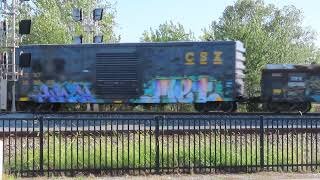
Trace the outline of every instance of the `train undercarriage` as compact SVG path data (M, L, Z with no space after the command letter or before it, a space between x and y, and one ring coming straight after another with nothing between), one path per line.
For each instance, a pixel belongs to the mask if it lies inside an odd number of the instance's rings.
M73 111L98 111L102 112L111 111L136 111L139 105L138 111L187 111L183 108L180 107L187 104L101 104L97 105L89 104L73 104L51 103L42 103L44 104L29 102L17 102L17 111L22 112L50 112ZM213 102L203 103L189 104L186 106L193 107L194 111L203 113L210 112L226 112L224 113L242 112L244 108L250 112L260 112L283 113L308 113L311 109L311 102L253 102L247 101L235 102L232 101L228 102ZM192 107L188 109L192 111Z

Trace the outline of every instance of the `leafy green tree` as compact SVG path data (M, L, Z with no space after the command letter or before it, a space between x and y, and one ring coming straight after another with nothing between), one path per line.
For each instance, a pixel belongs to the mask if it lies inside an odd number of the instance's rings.
M87 35L83 27L80 22L75 22L72 18L72 9L76 7L77 8L81 8L84 12L83 16L88 17L92 12L95 7L99 7L104 8L104 17L100 23L99 21L99 26L106 42L114 42L119 41L119 38L115 36L114 28L116 24L115 21L115 10L112 4L105 0L97 2L96 0L79 0L75 1L59 0L32 0L28 7L27 4L21 8L20 13L21 11L20 17L30 17L32 20L32 25L31 34L27 36L23 39L23 44L68 44L72 43L72 36L77 35L84 35L85 42L92 42L92 35Z
M259 96L261 71L266 64L277 63L308 63L312 59L317 59L315 45L314 46L315 32L309 28L302 26L303 18L302 11L293 6L286 6L280 9L271 4L266 4L261 0L237 0L234 5L227 6L218 21L213 21L209 28L203 30L204 33L202 39L207 41L218 40L240 40L245 44L247 52L246 57L246 88L248 96Z
M149 31L145 30L142 36L141 41L146 42L159 42L178 41L190 41L195 40L194 33L189 30L189 32L186 31L182 24L178 23L176 23L176 24L171 21L170 22L166 22L162 24L159 25L158 29L154 30L151 27Z

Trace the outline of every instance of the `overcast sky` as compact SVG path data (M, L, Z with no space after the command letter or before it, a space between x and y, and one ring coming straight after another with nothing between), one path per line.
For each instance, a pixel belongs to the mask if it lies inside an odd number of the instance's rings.
M208 26L212 21L218 19L221 15L226 6L234 4L235 0L133 0L111 0L112 3L116 2L117 15L116 20L118 24L117 33L121 35L121 42L138 42L143 32L151 27L156 28L161 23L171 20L175 22L179 22L185 26L185 28L190 29L195 33L196 37L200 36L203 28ZM320 33L320 0L265 0L266 3L271 3L275 4L279 7L286 5L293 5L300 9L304 12L305 19L304 26L310 26ZM320 45L319 38L316 44Z

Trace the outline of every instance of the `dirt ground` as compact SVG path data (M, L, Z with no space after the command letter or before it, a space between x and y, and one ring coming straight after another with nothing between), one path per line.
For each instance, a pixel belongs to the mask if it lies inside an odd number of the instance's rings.
M67 178L61 177L51 178L49 179L65 180L69 180L74 179L79 180L92 179L105 180L103 179L125 180L129 179L132 180L145 180L149 179L154 180L190 180L212 180L210 179L219 180L273 180L290 179L299 180L320 179L320 173L317 174L313 173L277 173L271 172L273 173L266 173L244 174L226 174L198 175L175 175L153 176L134 176L112 177L83 177ZM40 178L21 178L24 179L34 179L39 180L48 179L47 178ZM6 179L8 178L3 178Z

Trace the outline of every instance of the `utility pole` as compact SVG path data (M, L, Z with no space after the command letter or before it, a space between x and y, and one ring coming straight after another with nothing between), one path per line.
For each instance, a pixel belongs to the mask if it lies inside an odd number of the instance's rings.
M7 90L8 92L7 85L10 81L12 85L11 88L11 93L12 97L11 102L12 102L11 107L11 111L14 112L16 111L16 83L18 80L20 75L22 75L22 70L17 66L16 59L16 48L18 48L20 38L17 38L16 28L17 16L18 12L17 7L18 3L22 3L29 0L0 0L0 21L2 24L0 31L2 35L0 43L1 43L2 54L6 54L2 58L0 72L1 75L0 80L0 90L1 94L0 99L0 109L7 110ZM30 33L30 29L31 21L27 21L27 25L25 20L22 24L20 20L19 27L24 30L18 32L22 34L21 35Z
M16 1L14 0L12 0L12 4L13 24L13 31L12 29L13 37L13 41L12 58L12 79L11 79L13 83L12 88L12 103L11 110L12 112L16 112L16 100L15 89L16 82L18 79L18 77L16 73L16 30L15 32L16 26Z

